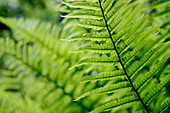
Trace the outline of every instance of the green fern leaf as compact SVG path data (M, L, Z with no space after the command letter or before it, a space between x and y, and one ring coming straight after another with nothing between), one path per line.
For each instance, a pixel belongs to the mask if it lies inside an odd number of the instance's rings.
M93 1L95 2L79 2L79 1L74 3L70 3L72 4L63 2L65 4L71 7L76 8L80 8L89 9L96 10L100 10L100 9L95 1L95 0Z
M105 40L103 41L108 40L109 40L109 34L108 36L107 32L104 32L100 33L96 32L94 33L89 33L91 34L86 33L82 35L78 35L73 37L67 38L69 39L63 39L66 40L72 41L75 40L88 40L101 41Z
M86 18L91 19L102 19L102 15L98 12L92 11L85 11L87 12L81 11L83 12L77 12L69 14L65 16L61 16L63 17L70 18L79 18L88 19Z
M142 86L146 81L147 83L147 80L151 78L154 74L154 72L155 74L166 61L167 63L167 61L170 56L168 55L167 55L161 59L151 70L152 71L149 71L146 75L139 79L139 81L134 84L137 90L138 89L141 87L142 87Z
M95 58L85 58L79 61L79 63L78 61L76 65L72 67L72 68L82 65L87 64L91 64L104 65L113 65L114 62L115 64L120 60L116 57L105 57L97 58L99 57Z
M170 76L170 74L166 76L163 81L159 82L161 83L159 84L151 90L147 96L143 99L145 103L147 103L160 91L163 87L164 89L164 87L170 80L168 79Z
M127 97L121 98L119 99L114 101L101 106L90 112L91 113L98 113L104 111L108 111L108 110L121 105L131 103L129 102L134 102L138 100L138 98L134 95L132 95Z
M150 16L142 14L142 12L145 8L144 3L139 1L132 2L129 0L121 0L117 1L111 0L105 0L101 1L99 0L96 3L100 9L96 11L92 10L101 16L102 13L102 19L95 18L91 18L89 14L85 12L90 11L85 8L81 8L86 16L86 18L80 19L80 26L93 29L89 34L84 34L84 38L82 35L71 37L65 40L89 40L95 42L88 43L84 46L77 49L77 51L84 51L97 53L101 57L96 57L97 63L94 59L93 64L100 63L98 62L104 61L103 57L105 54L109 56L115 56L112 61L116 58L119 58L115 61L121 65L117 65L113 62L110 62L111 66L117 69L114 71L105 72L94 74L96 75L85 76L82 78L82 82L109 80L114 81L117 77L121 82L119 83L126 82L127 79L133 91L136 95L138 103L142 105L144 109L143 111L148 113L152 111L149 107L149 104L144 103L146 98L141 97L149 90L143 88L152 87L151 83L154 79L154 75L158 73L161 69L161 65L166 64L169 58L168 52L169 44L167 37L159 37L158 31L160 28L161 24L157 24L156 26L152 27L148 27L147 23ZM104 105L95 109L91 112L102 112L110 110L115 107L119 107L119 102L113 103L107 103ZM106 87L96 89L83 94L79 99L83 98L92 94L100 94L111 91ZM91 59L83 59L78 62L75 67L80 66L83 64L92 64ZM146 67L150 70L148 73L144 71ZM158 87L154 90L161 92ZM142 109L138 106L135 110ZM130 101L126 103L131 103L131 105L135 105ZM76 18L82 18L80 13L80 17L76 16ZM102 65L107 64L104 62L100 64ZM155 59L159 59L157 64ZM161 79L157 76L158 81ZM116 91L113 95L117 95ZM161 88L165 87L163 84ZM160 5L162 3L157 3ZM111 60L106 61L111 61Z
M107 80L117 78L123 78L121 79L125 78L125 74L123 70L118 70L120 71L105 72L96 74L96 75L87 76L83 77L81 81L83 82L94 81L103 80Z
M153 111L153 113L161 113L162 112L170 106L170 99L169 98L163 102L160 106Z
M107 93L105 94L109 93L107 94L111 93L124 89L130 89L130 84L127 82L121 82L117 84L112 84L107 86L96 89L90 91L85 93L75 100L78 100L87 96L94 94L103 94Z

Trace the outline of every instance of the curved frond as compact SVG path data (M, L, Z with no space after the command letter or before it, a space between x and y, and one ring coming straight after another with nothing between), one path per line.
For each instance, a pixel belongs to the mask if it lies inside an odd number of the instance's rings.
M163 87L164 89L164 87L170 80L169 81L170 74L166 76L163 81L159 82L161 83L159 84L150 91L148 95L144 98L144 102L147 103L159 92Z
M95 58L85 58L81 60L78 62L76 63L78 64L74 64L76 65L72 67L72 68L82 65L87 64L91 64L104 65L113 65L113 62L115 64L119 61L117 57L105 57L97 58L99 57Z
M130 95L132 96L126 96L128 97L121 98L112 102L108 103L97 108L90 112L91 113L97 113L107 111L114 108L115 107L120 106L124 104L129 104L127 103L138 101L138 98L134 95Z
M68 113L69 112L87 112L93 110L89 107L89 104L83 101L79 102L77 101L73 101L76 97L80 95L81 92L90 90L99 84L95 84L80 85L74 80L80 79L82 75L88 73L88 74L92 73L92 68L90 67L85 70L74 69L69 71L70 66L78 60L81 54L75 55L67 52L71 45L59 41L59 39L53 38L57 36L60 38L64 35L69 35L73 34L69 32L68 33L66 27L64 32L57 34L51 35L49 31L57 30L54 28L45 28L47 32L46 33L46 37L42 37L46 39L41 43L37 40L32 39L29 34L19 31L20 29L17 29L17 26L14 26L13 29L16 27L15 33L18 30L18 34L20 37L17 43L13 40L9 38L0 38L0 50L3 55L1 56L4 63L2 68L12 71L5 74L5 70L3 74L0 68L0 81L3 80L0 84L0 89L9 92L14 92L21 94L24 92L24 97L26 96L33 97L39 105L44 112L48 112L52 113L56 111ZM92 108L100 97L94 97L89 98L91 103ZM41 35L39 36L36 34L38 31L36 32L31 29L23 28L28 30L28 32L31 32L38 36L42 41ZM49 43L50 42L56 41L53 46L54 50L49 48L52 46L46 42L47 39ZM21 40L26 38L26 42ZM103 83L99 85L99 86L103 86ZM25 105L24 109L28 108ZM14 21L15 20L9 20Z
M118 91L122 89L129 89L130 88L130 84L127 82L123 82L116 84L112 84L107 86L95 89L85 93L75 100L78 100L87 96L94 94L105 94L106 93L107 94L112 93Z
M156 102L146 104L145 102L151 97L149 96L143 97L143 95L149 93L148 89L153 87L156 83L153 86L152 84L155 80L159 82L163 75L158 75L165 69L162 69L162 65L168 66L169 55L168 51L169 47L169 39L167 35L168 31L164 29L164 31L161 26L166 26L164 22L155 24L154 26L150 26L148 20L153 17L148 10L147 14L142 14L146 7L155 8L168 4L168 2L163 1L159 1L147 6L146 5L147 1L115 0L99 0L95 2L97 8L100 8L96 10L80 7L80 12L76 12L75 18L80 19L79 20L79 25L88 28L88 33L71 37L63 40L68 40L72 41L77 40L84 40L86 45L79 47L75 52L90 52L98 57L93 58L89 58L80 60L74 67L80 66L84 64L96 64L100 63L101 66L107 64L107 63L112 64L108 68L112 71L97 73L93 75L84 76L81 80L82 82L101 81L109 80L114 82L117 81L114 85L120 84L119 87L124 82L129 84L132 90L126 92L123 88L122 91L125 91L124 96L127 95L126 93L131 91L136 94L136 98L133 100L137 99L139 104L135 110L145 109L142 111L148 113L152 112ZM83 98L92 94L98 94L107 93L111 91L109 85L104 87L95 89L91 91L85 93L77 99ZM115 101L114 103L107 103L97 108L93 111L97 113L107 111L117 107L120 103ZM156 87L153 92L161 92L161 90L165 84L158 87ZM127 103L132 103L128 106L135 106L131 101L127 101ZM67 18L74 18L68 16L74 14L72 13L65 16ZM86 4L90 4L89 1L82 1ZM105 59L104 56L108 56L109 59ZM115 95L119 93L117 92L112 94ZM117 62L115 66L115 57ZM92 13L94 14L94 18L92 17ZM84 13L83 18L81 13ZM161 82L160 85L166 82ZM142 108L138 106L144 106ZM138 112L137 110L132 112ZM113 68L116 70L112 70ZM151 93L154 95L155 93ZM124 104L124 102L121 103Z
M170 106L170 99L169 98L163 102L160 106L153 111L153 113L161 113L162 112Z

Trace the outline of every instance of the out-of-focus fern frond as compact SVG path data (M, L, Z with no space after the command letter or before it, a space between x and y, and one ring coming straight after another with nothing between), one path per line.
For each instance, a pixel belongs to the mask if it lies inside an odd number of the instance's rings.
M30 99L31 98L27 96L23 97L25 98L23 99L22 95L18 94L1 91L0 90L1 95L0 96L1 101L0 108L0 112L3 113L13 113L11 112L24 113L29 112L29 113L33 112L44 113L43 111L37 103ZM25 107L26 106L28 107Z
M107 82L101 82L90 84L89 83L80 85L78 81L83 75L88 74L95 72L92 67L86 68L87 69L79 68L68 71L70 67L73 63L77 62L81 55L81 54L73 55L75 54L68 53L72 44L67 44L58 40L64 36L71 36L82 32L83 34L84 30L79 28L80 32L72 32L78 28L70 30L71 24L66 25L63 29L59 26L43 23L39 24L40 23L36 21L26 20L19 19L21 20L11 19L13 18L7 19L1 18L1 21L8 25L14 32L15 41L9 38L0 38L0 49L2 53L1 57L1 61L3 61L3 65L0 71L2 75L0 78L1 82L0 85L0 89L6 92L6 93L15 91L18 95L18 93L24 97L27 97L31 99L30 101L33 101L33 105L37 103L42 111L52 113L57 111L58 112L70 113L81 112L85 113L92 110L95 106L103 102L102 100L103 96L96 97L96 96L89 97L89 100L78 101L74 101L77 97L81 95L81 92L85 92L98 86L103 86ZM23 109L27 109L26 105ZM48 25L50 27L44 27ZM21 110L18 107L17 110Z

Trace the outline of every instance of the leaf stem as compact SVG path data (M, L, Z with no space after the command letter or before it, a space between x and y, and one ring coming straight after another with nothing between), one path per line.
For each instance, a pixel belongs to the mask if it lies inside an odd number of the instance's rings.
M137 88L136 90L129 76L128 75L126 70L124 66L120 56L117 49L112 37L111 33L109 29L109 27L107 21L105 17L104 11L102 7L101 1L99 0L98 0L99 2L103 17L104 20L106 25L107 29L108 32L113 45L117 55L119 59L121 65L125 73L126 77L127 77L129 82L130 82L131 85L133 90L134 90L138 97L143 106L147 112L148 113L150 113L149 109L147 107L144 103L137 90Z

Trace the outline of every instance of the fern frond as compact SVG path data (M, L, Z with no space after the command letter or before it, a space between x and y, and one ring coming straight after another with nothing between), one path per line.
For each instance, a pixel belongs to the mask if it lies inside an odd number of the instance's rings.
M159 1L156 1L150 5L149 6L148 8L151 8L149 9L159 7L167 4L170 3L170 1L161 0L157 0Z
M109 80L116 78L123 78L121 79L125 78L125 74L123 70L118 70L120 71L105 72L99 73L95 75L87 76L83 77L81 81L84 82L93 81L104 80L108 80L111 79Z
M1 17L0 20L2 22L12 28L14 32L15 36L16 39L25 43L33 42L31 43L37 42L35 43L40 45L38 46L45 47L50 51L53 52L57 53L58 51L58 50L57 46L54 45L58 43L58 41L56 39L60 33L61 31L61 29L59 25L53 25L49 23L41 23L37 20L38 21L31 21L31 25L30 22L30 20L25 20L21 18L19 19L8 18L6 19ZM71 35L71 31L67 33ZM50 31L51 27L53 29ZM43 28L47 27L46 28L46 29ZM67 30L66 28L65 30Z
M91 44L83 46L77 49L76 51L87 51L101 53L111 53L116 52L112 50L114 50L112 43L108 42L109 43L101 44ZM120 40L125 43L118 44L117 47L118 52L121 54L122 50L123 51L130 46L130 44L134 41L137 36L139 37L143 37L144 33L147 33L145 32L151 28L149 28L147 29L141 30L137 32L125 40ZM146 41L145 41L143 42L141 43L143 44L140 44L141 47L138 46L137 48L141 48L144 43L146 43Z
M152 54L153 56L156 52L157 51L162 47L164 46L159 45L159 46L150 51L143 56L144 57L139 60L141 61L137 61L135 64L134 63L128 71L128 74L131 78L133 74L145 65L148 60L152 57ZM166 44L166 49L167 49L169 44Z
M128 97L121 98L112 102L108 103L97 108L90 112L91 113L99 113L103 111L107 111L114 108L115 107L130 103L130 102L134 102L138 100L138 98L134 95L130 95L132 96L126 96Z
M158 13L154 14L154 18L155 17L168 16L170 14L170 10L165 9L163 10Z
M10 49L14 51L8 51L9 49L5 49L8 50L6 51L5 52L6 55L5 60L5 64L10 67L14 69L15 69L17 74L20 79L24 79L26 75L27 76L32 76L33 78L36 76L42 78L52 83L55 90L56 92L59 88L63 93L64 91L64 95L69 96L73 99L74 98L72 94L73 93L70 93L66 92L64 87L66 87L68 83L67 79L63 81L60 84L60 79L62 79L59 74L53 73L57 70L53 68L56 68L56 63L58 66L64 63L60 63L49 56L46 54L50 54L46 51L42 51L41 49L38 50L37 48L29 47L30 48L29 51L31 52L26 55L28 56L24 56L28 49L29 48L24 46L26 45L18 44L17 45ZM5 47L7 48L10 47L6 45L12 44L12 40L7 39L5 39L9 41L1 40L1 47ZM76 101L72 102L80 107L81 105L79 102L79 106ZM72 74L70 73L66 73L69 75L66 77L71 77ZM14 89L15 85L13 84L12 86L8 86L9 87ZM87 108L83 108L84 106L82 105L82 109L87 110L89 109ZM65 69L63 70L60 70L60 74L63 71L63 73ZM66 66L65 68L68 68L68 64L64 65ZM6 82L10 81L7 79L8 81L4 82L9 85L10 84ZM24 60L27 59L29 59L27 58L31 59L28 61ZM19 71L22 69L24 69L23 71ZM8 42L9 43L4 43L4 42ZM7 87L3 87L6 89ZM45 66L48 65L48 67ZM49 69L52 68L52 70ZM14 81L11 82L14 83ZM70 88L70 83L69 86ZM74 87L76 88L75 85ZM4 46L5 45L7 46ZM56 82L57 81L59 82Z
M24 112L35 112L44 113L40 106L30 98L27 96L21 98L21 94L20 96L17 92L16 94L14 93L8 93L4 91L0 90L1 95L0 96L1 101L0 108L0 112L4 113L15 112L21 113ZM26 105L27 107L27 108L25 107Z
M103 57L99 58L98 57L94 58L85 58L79 61L79 63L78 61L76 65L72 67L72 68L85 64L91 64L104 65L113 65L113 62L115 64L119 61L117 57Z
M92 11L85 11L87 12L81 11L83 12L77 12L69 14L65 16L61 16L63 17L70 18L79 18L88 19L86 18L91 19L102 19L102 15L98 12Z
M158 105L158 109L157 107L153 112L154 113L161 113L162 112L170 106L170 99L169 98L163 102L159 107Z
M134 87L135 85L136 89L140 89L138 88L142 87L143 84L149 80L147 79L150 79L154 74L155 73L160 69L162 65L166 63L170 56L168 55L167 55L163 57L151 70L145 75L143 77L139 79L140 80L135 83L134 82Z
M88 34L78 35L79 36L70 37L65 40L85 40L94 41L85 45L77 49L77 51L81 51L93 52L99 55L99 57L96 57L97 61L104 61L103 56L108 55L111 59L106 61L114 61L115 57L117 62L121 65L115 65L115 62L110 62L112 67L116 68L116 71L111 71L99 73L95 74L96 75L84 76L82 79L83 82L97 81L108 80L114 81L116 78L120 78L120 88L122 82L129 82L130 86L135 94L136 98L133 100L138 102L143 108L138 107L134 110L141 109L145 109L142 111L148 113L154 111L151 109L149 109L150 105L145 103L147 99L142 96L149 90L143 90L146 88L152 87L151 82L153 82L155 76L161 69L161 65L166 64L169 58L168 47L169 49L169 44L167 36L159 36L158 30L161 31L160 25L161 26L164 24L157 24L152 27L148 27L148 19L151 17L147 14L142 14L142 10L145 9L144 2L138 1L132 2L129 0L121 0L117 1L111 0L99 0L96 3L100 9L96 11L94 9L92 13L102 16L102 18L91 18L87 9L82 7L80 11L83 10L85 17L81 18L81 14L77 14L76 16L80 21L80 25L86 28L90 28L92 30ZM92 94L100 94L110 92L110 88L108 84L108 86L96 89L83 94L79 99L83 98ZM103 112L111 109L115 107L119 106L119 101L114 103L107 103L104 105L95 109L91 112ZM75 67L80 66L83 64L92 64L92 60L88 59L83 59L78 62ZM155 90L157 92L161 92L160 88L163 89L164 85L159 86L161 87L156 87ZM131 100L126 103L131 103L132 107L134 105ZM157 75L157 81L160 81L160 79ZM144 70L147 66L148 72ZM158 59L159 62L157 63L155 59ZM99 63L94 61L93 64ZM158 4L162 6L162 3L158 3ZM116 91L113 95L117 95ZM116 56L113 58L110 56ZM101 63L101 67L104 63ZM122 102L124 105L126 102ZM154 6L157 7L157 5ZM106 88L109 87L109 89Z
M3 60L5 61L4 66L13 72L12 75L15 75L15 79L19 80L19 83L23 82L25 84L18 84L14 85L12 81L12 85L10 85L10 77L6 78L7 76L4 75L2 80L6 80L4 87L0 87L0 88L5 90L9 87L17 90L17 93L23 93L19 91L23 91L31 97L34 97L39 104L41 104L41 108L42 108L44 112L48 112L52 113L56 111L68 113L73 112L86 112L91 111L94 106L103 102L97 100L101 100L102 95L97 97L94 96L89 98L89 100L79 101L73 101L76 97L80 96L81 92L84 92L90 90L94 87L99 86L103 86L105 82L82 85L80 85L74 80L80 79L82 75L87 73L89 74L93 73L92 66L85 70L79 69L79 68L68 71L71 65L76 62L80 58L80 54L76 55L67 53L71 45L62 43L57 39L53 38L56 37L61 38L62 36L71 35L72 31L71 32L66 31L68 30L70 31L70 28L64 28L64 32L59 32L59 34L52 32L48 32L51 31L56 30L55 27L51 28L44 28L47 32L45 33L47 37L42 37L35 33L39 33L39 29L33 29L22 28L27 30L27 32L37 35L40 40L43 38L48 38L42 41L44 43L39 43L39 40L35 40L30 37L30 35L25 32L21 32L18 28L23 26L15 26L18 20L6 19L6 21L13 21L14 23L13 27L14 33L18 32L17 36L20 35L17 44L12 39L8 38L0 39L0 49L3 55L4 53ZM55 50L50 49L51 45L47 42L53 42L54 39L57 42L53 45ZM43 26L36 25L36 27L42 29L45 24L41 25ZM23 21L24 22L29 23L28 20ZM49 33L54 33L53 36ZM41 94L37 93L41 91ZM30 94L31 91L34 94ZM44 41L49 40L46 42ZM16 36L16 34L13 35ZM35 89L36 86L36 91Z
M106 29L104 28L106 28L103 20L91 20L85 19L87 20L80 20L80 24L79 25L86 28L92 28L96 30Z
M88 33L90 34L86 33L82 35L78 35L73 37L67 38L69 39L63 39L66 40L72 41L75 40L88 40L101 41L109 40L109 34L108 36L107 32L104 32L100 33L97 32L93 33Z
M85 93L75 100L78 100L87 96L94 94L106 94L104 93L108 94L111 93L124 89L130 89L130 84L127 82L121 82L117 84L112 84L107 86L96 89L90 91Z
M121 2L123 3L117 4L115 6L111 8L107 14L107 18L106 18L108 22L108 23L112 21L113 18L114 20L114 17L116 14L117 13L127 4L132 0L125 0L127 1L120 0L124 2Z
M107 43L109 44L92 44L83 46L77 49L76 51L87 51L101 53L112 53L114 49L111 43Z
M70 7L77 8L81 8L95 10L100 10L100 9L95 1L97 0L92 1L94 0L90 1L92 2L85 2L81 1L83 2L79 1L75 2L74 0L74 2L70 4L71 3L67 3L63 2L65 4Z
M146 104L159 92L163 87L164 89L164 87L170 80L168 79L170 76L170 74L166 76L163 81L159 82L161 83L159 84L151 90L147 96L143 99Z

